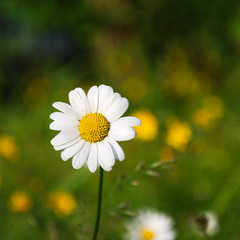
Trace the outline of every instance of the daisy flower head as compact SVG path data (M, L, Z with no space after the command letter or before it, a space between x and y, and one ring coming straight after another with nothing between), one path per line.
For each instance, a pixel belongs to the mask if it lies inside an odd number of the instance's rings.
M144 211L140 211L136 217L130 222L126 225L128 232L127 230L126 240L171 240L175 239L176 235L176 233L173 228L173 222L172 218L167 215L163 213L159 213L155 211L150 210L146 210Z
M91 87L86 95L82 88L77 88L69 92L69 104L61 102L55 102L52 106L62 112L55 112L50 115L50 117L53 121L50 125L50 129L59 131L61 132L51 140L51 144L53 145L55 150L61 150L61 158L65 161L73 157L72 162L73 168L79 169L86 163L91 172L95 172L99 165L106 171L111 171L115 163L115 159L120 161L124 160L125 155L121 147L116 141L124 141L132 139L137 135L133 127L140 125L141 121L135 117L121 117L126 111L129 105L129 101L118 93L114 92L110 86L100 85L99 87L95 86Z

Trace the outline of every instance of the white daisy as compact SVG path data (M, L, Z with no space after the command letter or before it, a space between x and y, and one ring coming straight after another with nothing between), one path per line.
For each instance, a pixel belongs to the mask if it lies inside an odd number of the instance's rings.
M87 95L80 87L70 91L69 96L70 105L62 102L56 102L52 105L61 112L55 112L50 115L50 117L53 121L50 125L50 129L60 131L60 133L51 140L51 144L53 145L55 150L62 150L61 154L61 158L65 161L73 157L72 164L75 169L80 169L86 162L91 172L95 172L99 164L105 171L110 171L115 163L115 159L122 161L126 156L117 141L123 141L132 139L136 136L136 132L132 127L140 125L141 121L135 117L120 117L125 113L130 103L118 93L114 93L113 89L109 86L101 85L99 87L95 86L91 87Z
M218 219L217 215L213 212L211 211L207 211L195 217L194 221L196 229L197 230L198 230L200 234L209 235L207 236L212 236L216 234L219 230L219 226Z
M165 214L156 212L154 211L149 210L145 211L140 211L137 217L134 218L131 222L127 224L127 229L128 231L126 236L126 240L172 240L176 237L176 233L173 229L173 222L172 218L171 218Z
M207 235L212 236L214 235L218 232L219 228L218 219L217 215L213 212L211 211L207 211L209 212L205 212L205 216L207 219L207 225L206 230L205 230Z

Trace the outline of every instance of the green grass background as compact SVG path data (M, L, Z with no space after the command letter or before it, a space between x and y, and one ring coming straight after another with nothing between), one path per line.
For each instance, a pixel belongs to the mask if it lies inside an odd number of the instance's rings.
M158 136L153 141L145 142L139 139L121 143L126 155L125 161L116 164L111 172L105 173L103 207L99 238L103 240L118 240L123 239L126 223L138 209L149 208L169 214L174 218L179 240L203 239L193 231L190 221L196 214L206 210L215 211L219 216L220 232L211 239L226 240L240 240L239 222L240 217L240 174L239 153L240 129L239 125L240 55L240 5L235 1L218 0L208 1L124 0L93 0L60 2L55 0L45 1L10 0L0 2L0 133L12 136L20 150L18 161L11 162L0 155L0 240L43 240L91 239L95 216L98 182L98 172L91 174L86 167L75 171L71 166L71 160L64 162L60 159L60 154L54 150L49 141L57 134L49 129L49 116L54 110L51 104L56 101L68 102L67 93L76 87L81 87L87 91L92 85L108 84L131 102L126 116L139 109L147 109L155 115L159 122ZM175 117L189 124L192 130L192 138L184 152L176 151L177 161L167 164L156 170L159 176L149 176L143 169L135 171L140 162L148 169L152 163L159 161L159 149L166 145L165 139L167 126L166 122L169 117ZM204 98L210 95L218 96L223 101L224 111L222 117L209 129L198 128L191 117L201 105ZM77 207L73 213L66 217L60 217L43 204L43 200L48 194L58 189L66 190L76 198ZM7 205L12 192L24 189L30 196L34 205L30 212L21 214L12 212ZM42 178L45 188L39 192L32 192L28 182L34 177ZM205 142L205 149L197 152L199 139ZM133 186L132 181L138 181L138 186ZM138 97L136 91L143 94ZM137 81L128 81L132 78Z

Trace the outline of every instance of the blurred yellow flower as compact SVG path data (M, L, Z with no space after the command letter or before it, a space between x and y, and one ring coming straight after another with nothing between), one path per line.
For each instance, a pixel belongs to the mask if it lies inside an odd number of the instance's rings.
M135 127L137 134L137 138L142 140L145 141L151 141L157 137L158 133L158 127L159 125L157 117L154 115L148 110L139 110L135 112L132 115L140 119L142 123L142 125Z
M203 99L203 108L197 110L193 115L193 120L197 126L205 128L208 128L212 126L216 120L222 117L224 109L222 101L219 97L215 96L209 96Z
M25 192L21 191L15 191L10 197L9 201L8 202L10 209L14 212L22 213L27 212L32 209L32 202L30 198Z
M209 113L207 109L200 109L196 111L193 116L193 121L194 119L195 124L201 127L208 127L212 117L210 111Z
M17 159L19 155L19 149L15 142L14 138L12 136L2 135L0 137L0 156L1 156L8 160L13 161L17 160Z
M209 90L208 81L200 81L200 77L198 72L193 68L189 62L188 56L184 48L176 46L171 48L167 54L165 63L166 75L165 81L163 82L163 86L166 93L176 98L195 97L193 96L199 95L204 92Z
M75 209L77 205L75 198L73 195L65 191L57 191L55 192L54 192L49 195L47 204L49 208L53 209L55 213L59 216L66 216L72 213Z
M204 98L203 103L204 108L208 110L211 114L214 119L218 119L218 118L222 117L224 110L224 106L222 100L217 96L211 95Z
M166 139L166 143L170 146L178 150L184 151L187 145L191 138L192 132L188 124L187 123L183 123L177 120L175 120L170 123L169 123L167 131Z
M172 160L176 157L176 155L172 148L168 147L169 146L166 146L162 147L159 151L159 157L161 161L166 161L164 162Z

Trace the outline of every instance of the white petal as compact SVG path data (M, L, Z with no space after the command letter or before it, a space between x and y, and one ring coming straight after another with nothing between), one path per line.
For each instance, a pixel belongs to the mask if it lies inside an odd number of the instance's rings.
M82 88L76 88L75 90L79 95L86 109L86 113L90 113L91 112L90 109L89 102L85 93Z
M81 139L80 141L73 145L65 149L61 152L61 158L65 161L74 156L83 146L85 142L85 140Z
M120 98L113 103L104 116L106 117L109 122L110 122L114 121L118 119L124 114L127 109L129 105L129 103L127 99L125 98Z
M117 127L112 127L111 125L110 130L108 136L116 140L117 141L125 141L133 139L136 135L136 133L134 129L128 126L124 125L120 125Z
M87 163L89 170L93 173L97 170L98 162L97 148L97 144L95 143L91 143L91 147Z
M119 144L114 140L109 137L106 137L106 142L107 140L110 144L112 148L113 154L114 152L115 159L120 160L118 161L123 161L125 159L125 155L124 152Z
M72 164L73 168L78 169L80 169L86 161L88 157L90 149L90 142L85 141L85 143L81 150L76 154L73 158Z
M69 99L70 103L75 111L76 111L83 117L85 114L86 116L86 108L84 103L76 90L73 90L69 92Z
M60 121L66 123L68 125L74 126L78 126L79 122L78 120L70 116L60 112L55 112L51 114L50 117L53 120Z
M90 88L87 95L91 110L92 113L96 113L98 108L98 90L97 86L94 86Z
M75 131L65 130L67 131L62 131L51 140L51 144L54 145L61 145L66 143L74 139L80 135L79 131Z
M79 120L81 119L81 115L79 115L79 113L74 110L73 110L72 106L66 103L60 102L55 102L54 104L53 102L53 107L66 114L76 118Z
M62 150L71 146L75 144L81 140L81 137L80 136L78 137L73 140L61 145L55 145L54 148L56 151L61 150Z
M108 172L112 170L112 167L105 165L104 161L103 163L102 160L98 159L99 163L99 164L104 170Z
M66 123L59 121L53 121L50 125L49 127L50 129L59 131L66 130L77 131L78 129L78 127L76 126L71 126L66 124Z
M113 93L105 103L104 102L101 108L101 112L98 113L100 113L104 115L105 115L108 110L111 106L112 105L113 105L115 101L121 98L121 95L118 93Z
M110 86L104 85L103 84L99 86L99 96L98 111L100 113L102 113L103 107L103 106L113 93L114 92L112 88Z
M129 116L127 117L123 117L113 122L111 122L111 126L124 125L130 126L133 127L141 125L141 123L140 119L136 118L138 117L133 117Z
M111 147L107 141L104 140L100 142L97 142L98 154L98 159L99 163L104 170L109 171L111 170L113 165L114 165L115 161L113 152L111 148Z

